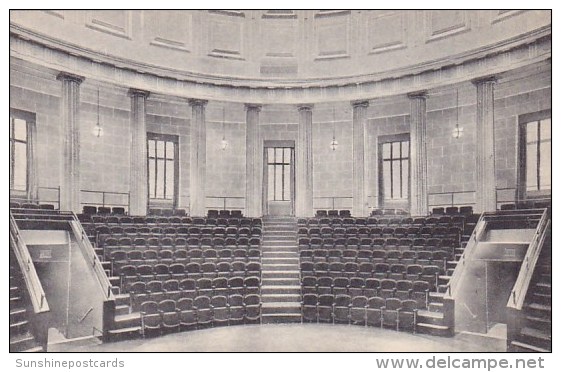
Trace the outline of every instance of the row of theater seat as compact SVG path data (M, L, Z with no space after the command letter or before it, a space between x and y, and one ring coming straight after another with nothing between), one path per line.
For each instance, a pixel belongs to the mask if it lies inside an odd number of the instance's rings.
M372 217L364 218L299 218L297 222L300 227L315 227L318 225L325 227L357 227L368 226L372 227L379 226L381 227L388 226L421 227L425 226L436 227L453 227L451 226L463 227L466 217L462 216L432 216L430 217L419 217L413 218L409 217L379 218Z
M249 294L244 296L239 295L223 296L199 296L195 298L182 298L177 301L168 299L158 302L150 301L142 302L141 309L142 328L144 337L161 335L163 333L168 333L220 325L260 323L261 319L261 301L258 295Z
M317 295L313 294L307 294L303 296L302 307L302 317L304 322L313 322L340 323L394 328L399 331L402 330L409 330L415 332L417 321L417 303L413 300L401 300L397 298L390 298L386 299L379 297L375 297L369 298L361 296L352 298L346 295L342 295L334 296L330 294Z
M432 265L438 266L442 273L446 272L448 262L451 256L447 251L387 251L389 252L379 250L373 251L358 251L358 255L354 250L339 251L335 250L328 251L322 250L314 251L301 251L300 256L301 268L307 268L312 264L315 270L323 271L325 267L330 271L350 270L356 267L360 267L360 271L374 271L368 268L373 268L377 264L381 268L387 265L419 265L423 266Z
M399 238L395 237L377 238L367 238L355 237L346 239L338 238L337 239L316 237L311 238L307 237L299 237L298 242L299 250L332 249L379 250L426 250L449 249L459 246L460 240L459 235L452 238Z
M179 232L172 228L167 228L160 232L153 231L147 232L139 232L133 233L128 231L105 233L97 233L97 239L101 245L108 240L129 241L133 242L138 241L142 246L141 240L145 241L144 245L161 246L211 245L236 245L235 239L252 239L259 241L262 234L261 228L255 227L252 229L245 227L238 228L230 227L226 229L219 229L207 231L192 231L185 233L183 231ZM192 242L198 241L198 244ZM125 245L129 244L121 243Z
M428 296L430 289L428 282L421 280L412 280L402 279L398 280L388 279L367 278L367 279L356 277L349 278L343 277L338 277L334 279L327 277L306 276L301 279L302 295L313 294L319 295L330 294L335 296L342 295L347 295L352 298L362 296L369 298L373 297L392 298L398 298L402 300L410 299L417 302L417 308L424 309L428 307Z
M330 282L339 277L356 278L356 280L377 279L408 280L412 281L421 280L428 282L430 290L435 290L438 284L438 278L442 273L442 269L435 265L428 265L424 266L415 264L411 265L395 264L389 265L384 263L380 263L373 266L371 264L367 267L363 264L359 265L348 264L335 268L335 264L314 264L305 262L301 264L301 275L318 278L322 277L326 282Z
M175 263L182 264L197 263L201 264L207 262L213 263L241 261L247 262L257 260L258 262L261 256L261 251L259 248L245 247L239 247L235 249L223 248L218 250L210 248L202 250L197 248L188 250L179 248L175 249L163 249L159 250L149 249L137 249L119 246L117 247L104 247L104 256L111 261L123 261L130 260L131 263L144 261L147 263L165 263L170 264Z
M153 280L148 282L138 281L132 281L125 284L125 291L130 294L132 311L138 311L140 304L146 301L154 301L159 302L168 299L178 300L181 298L189 298L193 299L198 296L215 296L248 295L252 294L256 295L260 295L260 282L258 277L234 277L230 278L223 277L219 277L212 279L208 278L192 279L187 278L180 280L175 279L159 280Z
M318 227L309 228L301 227L298 230L298 236L311 238L315 237L339 239L366 238L402 238L406 237L411 239L419 237L426 238L457 238L460 236L462 229L455 227L396 227L398 228L388 227L381 228L379 227L363 227L359 228L355 227L344 228Z
M22 202L22 203L14 201L10 201L9 208L12 209L21 209L42 210L55 210L54 205L50 204L39 204L27 202Z
M143 217L115 216L92 216L89 220L85 221L82 217L81 222L85 224L94 223L93 227L97 229L103 226L111 228L120 225L124 225L123 227L143 228L168 227L172 228L191 227L196 227L200 228L217 226L222 227L262 227L262 220L258 218L220 218L216 219L212 218L194 217L155 217L151 216Z
M209 262L201 264L197 263L189 263L185 265L181 263L164 264L164 263L146 264L144 260L139 263L135 261L113 261L112 266L114 275L124 277L125 279L132 278L144 279L145 282L154 279L164 280L173 278L178 279L187 278L196 279L206 277L204 278L247 276L255 276L260 277L261 271L261 265L259 261L249 262L234 261L233 263L225 262L213 263L215 262Z
M241 231L239 236L233 235L228 235L225 239L224 237L198 236L181 236L164 234L155 236L154 235L138 236L134 238L131 236L122 236L121 234L113 235L102 235L98 236L98 246L103 247L112 247L119 246L153 248L155 249L168 247L183 248L217 247L218 249L227 247L234 248L238 246L250 246L257 247L261 244L260 231L255 231L251 232L240 229Z
M451 206L449 207L438 207L432 208L432 214L435 215L459 215L457 214L468 216L473 214L473 207L471 206L465 206L459 207Z

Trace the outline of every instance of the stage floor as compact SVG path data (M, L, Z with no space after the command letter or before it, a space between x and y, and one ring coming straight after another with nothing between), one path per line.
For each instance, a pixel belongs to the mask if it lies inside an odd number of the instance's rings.
M285 324L277 325L255 325L223 327L171 334L166 336L147 339L140 339L104 344L84 343L80 345L64 344L52 345L48 351L89 352L502 352L506 351L506 340L483 335L460 333L451 338L421 335L376 328L353 326L321 324L317 325Z

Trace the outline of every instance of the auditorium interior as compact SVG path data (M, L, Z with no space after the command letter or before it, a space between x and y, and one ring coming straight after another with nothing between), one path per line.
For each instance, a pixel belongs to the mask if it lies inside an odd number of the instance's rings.
M550 352L552 339L551 223L552 147L552 25L551 10L11 10L9 24L9 165L10 169L9 264L9 352L125 351L313 351Z

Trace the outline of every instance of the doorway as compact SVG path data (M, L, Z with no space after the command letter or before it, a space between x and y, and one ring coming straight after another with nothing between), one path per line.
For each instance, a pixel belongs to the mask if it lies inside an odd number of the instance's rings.
M289 146L285 145L279 146L266 146L264 148L264 182L263 187L265 204L264 207L264 214L274 216L290 216L294 215L294 190L295 186L294 165L294 146Z

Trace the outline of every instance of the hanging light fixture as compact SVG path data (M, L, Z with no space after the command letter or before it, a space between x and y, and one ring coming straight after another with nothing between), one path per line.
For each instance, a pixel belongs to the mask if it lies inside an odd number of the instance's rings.
M226 150L228 146L228 142L225 138L225 110L223 106L223 108L222 129L223 134L222 139L220 145L221 150L224 151Z
M100 121L99 117L100 117L99 113L100 109L99 98L99 87L97 90L97 121L95 126L93 129L93 133L95 137L99 138L103 136L103 129L100 125Z
M454 130L453 128L452 136L457 139L459 139L463 134L463 128L459 126L459 102L458 95L459 97L458 89L456 89L456 124Z
M332 120L333 136L330 145L331 150L334 151L336 150L339 144L335 137L335 111L333 107L332 110Z

